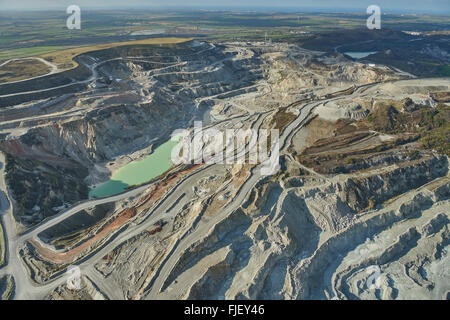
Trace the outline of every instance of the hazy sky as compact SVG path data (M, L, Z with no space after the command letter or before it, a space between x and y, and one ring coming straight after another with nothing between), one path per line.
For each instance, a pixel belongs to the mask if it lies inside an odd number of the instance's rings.
M65 8L72 3L81 6L79 7L91 8L95 7L103 9L109 9L131 7L168 7L184 9L189 8L197 9L202 8L206 9L211 8L241 8L257 10L262 10L265 8L278 8L286 10L291 9L329 9L333 11L340 10L364 11L369 5L374 4L379 5L384 12L394 11L399 12L419 12L442 13L450 13L450 0L339 0L225 0L129 0L13 0L0 0L0 10L21 9L56 9Z

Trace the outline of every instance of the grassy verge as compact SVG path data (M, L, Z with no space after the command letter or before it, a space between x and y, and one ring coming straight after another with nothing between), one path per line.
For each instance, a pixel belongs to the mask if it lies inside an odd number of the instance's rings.
M12 61L6 65L0 68L0 83L7 82L23 80L35 77L44 75L50 72L51 68L39 60L30 59L24 60Z
M280 132L290 123L296 118L296 115L288 111L286 107L282 108L280 108L274 116L271 124L275 129L279 129Z

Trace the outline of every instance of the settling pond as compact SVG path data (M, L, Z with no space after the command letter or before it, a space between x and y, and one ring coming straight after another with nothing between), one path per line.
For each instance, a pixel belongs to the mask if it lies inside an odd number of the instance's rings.
M170 169L172 165L171 160L172 149L179 143L176 141L169 140L161 145L143 160L131 162L120 169L112 175L110 180L100 184L90 189L89 194L89 198L101 198L111 196L123 192L130 186L143 184L160 175Z
M343 53L353 58L358 59L360 59L369 56L369 55L377 53L377 51L373 51L375 52L345 52Z

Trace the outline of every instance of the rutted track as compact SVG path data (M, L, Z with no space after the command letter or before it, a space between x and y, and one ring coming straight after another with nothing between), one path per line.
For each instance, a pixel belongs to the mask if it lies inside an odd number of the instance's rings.
M187 207L197 191L192 188L202 179L221 175L221 165L204 165L188 173L152 205L150 210L136 220L130 220L106 236L104 241L97 247L77 258L76 263L87 277L94 281L101 291L111 299L122 299L127 297L113 281L101 281L103 277L95 266L111 252L151 229L154 225L163 220L174 220L183 208ZM140 298L173 298L166 289L174 283L174 278L183 265L177 260L182 257L211 231L244 205L254 190L266 183L261 173L262 165L255 165L236 192L232 200L212 217L202 218L202 212L193 221L192 229L188 229L171 244L161 264L154 270L154 274L135 297ZM83 210L102 204L119 202L126 199L135 198L145 193L154 184L148 184L108 198L84 201L42 222L19 236L15 236L12 220L4 217L5 230L8 238L8 265L0 271L0 275L11 274L16 278L16 298L42 298L52 289L64 283L66 278L61 270L42 285L37 285L31 282L18 251L29 239L42 244L38 235ZM247 92L250 105L231 100L223 104L229 103L228 107L237 109L239 113L228 116L224 111L221 120L211 122L208 126L226 128L239 126L240 122L248 124L255 130L270 122L279 110L274 108L263 110L252 108L251 103L257 104L257 98L264 99L276 91L277 80L271 82L264 80L251 85L229 90L222 93L209 92L195 102L197 107L204 102L221 104L231 94L238 97L243 92ZM361 97L369 86L373 92L384 83L377 81L367 84L355 85L349 89L323 93L323 87L320 94L313 94L311 98L304 98L300 100L287 100L285 109L298 111L293 120L289 121L281 132L280 143L280 156L294 163L297 162L288 150L294 137L312 117L312 112L317 106L346 97L354 99ZM198 70L171 71L170 69L185 66L185 62L176 62L168 66L163 62L161 68L152 69L147 74L164 80L163 82L171 83L172 77L179 76L189 79L215 71L214 67L235 62L231 56L210 63L205 68L210 71ZM84 65L91 70L91 77L76 84L83 84L98 80L98 67L114 61L158 64L158 61L148 61L139 56L115 58ZM282 190L274 203L269 202L267 208L275 218L282 220L283 211L295 192L295 187ZM340 182L338 177L334 180L298 163L299 170L307 172L324 187ZM315 209L326 221L328 232L338 232L333 219L322 213L320 208ZM301 285L297 284L295 294L302 297ZM46 250L52 250L52 246L43 244ZM307 60L306 55L304 61L298 63L305 64ZM54 90L62 87L57 87L44 90ZM239 152L245 152L244 145ZM204 50L213 50L213 46ZM318 72L312 75L319 77ZM265 275L259 275L264 280Z

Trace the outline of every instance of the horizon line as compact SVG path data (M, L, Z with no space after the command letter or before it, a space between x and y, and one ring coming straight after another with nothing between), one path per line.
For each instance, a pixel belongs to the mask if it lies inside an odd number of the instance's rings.
M171 11L198 11L233 12L249 12L262 13L266 12L285 13L357 13L366 14L365 8L331 8L315 7L279 6L275 7L271 6L248 7L248 6L187 6L166 6L148 5L142 6L138 5L120 6L110 6L106 9L105 6L90 6L80 6L92 11L97 11L101 10L105 11L128 10L157 10L162 11L166 10ZM390 9L382 11L383 14L393 14L398 15L403 14L410 15L419 14L442 15L450 15L450 10L442 13L442 9L429 10L411 10ZM66 6L53 6L55 7L5 8L1 11L18 12L48 12L59 11L66 8Z

